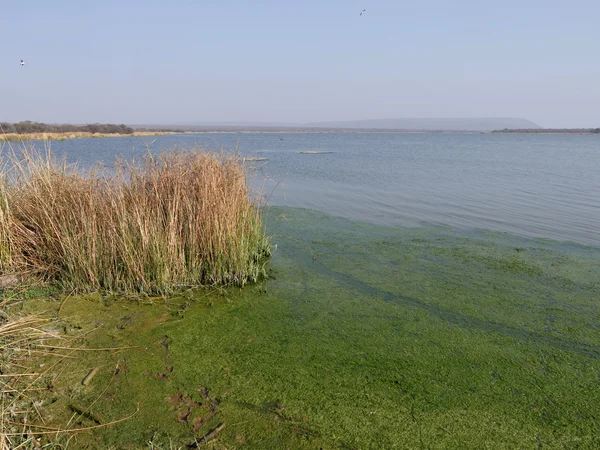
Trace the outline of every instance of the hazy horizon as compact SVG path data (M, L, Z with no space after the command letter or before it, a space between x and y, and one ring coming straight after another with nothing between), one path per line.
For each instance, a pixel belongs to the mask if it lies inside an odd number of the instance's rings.
M386 124L381 126L377 125L369 126L372 122L379 122L383 123L396 121L401 122L430 122L447 121L451 122L470 121L474 122L481 121L493 121L521 122L524 126L511 128L545 128L534 122L523 118L482 117L476 118L443 118L437 117L427 118L406 117L402 118L361 119L341 121L334 120L330 121L312 122L288 122L266 121L200 121L160 122L137 123L131 122L124 124L133 127L142 127L146 126L157 127L163 126L167 127L171 126L176 127L240 127L305 128L317 127L328 128L358 128L375 129L379 128L404 130L405 129L420 129L413 127L394 127ZM46 122L40 121L41 123L54 124L61 124L84 125L98 123L102 122ZM443 130L444 128L426 127L422 129ZM23 119L23 121L32 121L29 119ZM489 129L498 129L498 127Z
M127 124L134 127L176 127L192 129L197 128L223 128L227 127L238 128L279 128L283 129L288 128L309 129L316 128L331 129L396 130L406 130L457 131L461 130L468 131L489 131L503 129L534 129L543 127L533 122L519 118L458 118L454 119L442 118L389 118L385 119L368 119L349 121L332 121L301 123L277 122L254 122L250 121L236 122L213 122L207 121L157 124Z
M599 128L600 62L594 57L600 32L597 22L600 4L588 0L571 3L532 1L525 5L514 0L488 5L469 0L451 4L436 0L423 4L401 4L390 1L346 1L250 4L238 0L199 5L183 0L172 6L153 1L108 2L86 5L70 0L47 3L36 0L27 3L4 5L0 30L11 43L3 50L0 121L32 120L41 122L157 124L200 123L266 123L299 124L395 118L524 118L546 128Z

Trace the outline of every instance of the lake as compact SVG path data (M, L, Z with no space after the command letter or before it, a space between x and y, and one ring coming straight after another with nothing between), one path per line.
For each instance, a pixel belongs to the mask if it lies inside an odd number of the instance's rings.
M175 296L132 301L111 295L68 295L60 301L35 295L19 304L20 312L56 316L66 335L83 339L81 346L97 349L118 348L117 352L91 351L58 360L32 361L32 369L56 367L50 390L44 377L40 389L43 426L91 428L101 422L115 424L65 438L70 448L183 448L222 428L214 443L229 448L293 449L516 448L600 448L600 316L597 298L600 290L599 220L600 140L598 136L546 135L320 133L316 134L214 134L133 138L79 139L52 143L52 151L84 166L179 146L234 150L248 158L266 158L246 163L252 168L254 187L264 189L270 206L265 225L274 252L267 263L269 277L243 289L230 288L187 290ZM95 367L98 373L87 387L81 383ZM76 410L94 413L74 420Z
M128 137L56 141L51 144L52 151L86 167L98 161L112 162L116 156L142 155L145 151L197 146L215 150L236 151L246 157L267 159L250 163L254 169L253 186L263 189L270 205L310 208L338 216L376 224L396 226L443 225L464 230L480 228L532 237L541 237L598 246L600 241L600 137L592 135L505 135L466 133L207 133L148 137Z

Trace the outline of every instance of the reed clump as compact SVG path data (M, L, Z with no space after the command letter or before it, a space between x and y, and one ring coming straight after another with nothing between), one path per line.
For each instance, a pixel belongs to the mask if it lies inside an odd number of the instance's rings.
M2 165L0 188L0 273L34 272L70 291L82 292L99 291L163 294L186 287L205 285L243 285L264 275L264 260L271 252L263 226L260 199L252 199L243 163L235 156L198 150L165 153L155 156L149 153L137 162L118 161L110 171L98 170L84 172L50 155L26 151L18 157L13 153Z

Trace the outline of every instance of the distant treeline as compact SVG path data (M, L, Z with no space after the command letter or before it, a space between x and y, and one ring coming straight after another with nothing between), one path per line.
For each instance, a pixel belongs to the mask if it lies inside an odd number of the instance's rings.
M600 134L600 128L573 129L547 129L542 128L538 129L511 129L495 130L491 133L521 133L544 134L564 133L569 134Z
M102 124L98 123L82 125L64 124L48 124L30 121L24 121L16 123L10 123L0 122L0 132L8 134L13 133L18 134L41 133L63 133L82 132L106 134L134 134L134 129L123 124L118 125L114 124Z

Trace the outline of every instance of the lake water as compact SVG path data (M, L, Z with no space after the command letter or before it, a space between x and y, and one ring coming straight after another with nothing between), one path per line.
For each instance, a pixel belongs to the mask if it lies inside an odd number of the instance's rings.
M141 155L144 151L196 146L217 150L236 150L243 156L267 159L250 163L255 168L253 186L263 188L270 204L314 209L342 217L379 224L397 226L444 225L460 229L482 228L532 237L543 237L598 246L600 239L600 137L587 135L500 135L467 133L461 134L333 133L208 133L202 134L67 140L50 144L52 151L86 167L97 161L112 162L116 156Z

